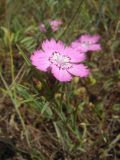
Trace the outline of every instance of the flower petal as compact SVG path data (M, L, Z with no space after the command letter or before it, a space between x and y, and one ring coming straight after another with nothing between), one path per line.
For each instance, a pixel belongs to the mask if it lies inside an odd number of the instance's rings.
M68 72L75 76L86 77L89 75L89 70L85 65L81 64L75 64L70 68L69 67Z
M38 69L42 71L45 71L45 73L50 65L50 63L48 59L49 57L43 52L39 50L38 50L36 51L35 51L33 55L32 55L30 59L31 59L33 65Z
M74 53L68 56L71 58L71 62L75 63L82 62L86 59L86 57L85 53L81 53L80 50L78 53Z
M76 63L84 61L86 59L86 55L82 52L78 50L76 49L78 48L74 49L71 47L66 47L65 50L64 54L72 59L70 61L74 63Z
M57 31L59 28L59 27L62 23L62 21L58 20L54 20L50 21L50 24L53 32Z
M76 50L82 52L87 53L85 52L89 51L89 47L86 47L84 46L80 43L78 47L77 49L76 47Z
M84 42L89 42L91 40L91 36L87 34L83 35L77 40L83 43Z
M82 35L78 40L80 42L90 42L91 44L96 43L100 40L100 36L96 34L97 35L93 35L85 34L86 35Z
M72 42L70 46L73 48L77 48L78 47L80 42L77 40L73 42Z
M55 52L54 51L62 53L64 50L65 46L63 42L62 41L58 41L58 42L53 39L49 39L51 40L47 40L42 43L42 48L46 53L51 54L53 53L51 52Z
M77 51L81 52L85 52L84 53L88 51L97 51L101 50L101 45L96 43L95 44L90 41L89 42L90 44L83 43L79 42L75 41L77 42L74 42L71 44L72 48L73 48ZM87 41L86 40L86 42L87 42Z
M72 75L71 77L70 73L66 72L68 71L64 69L63 71L63 69L59 69L56 65L52 65L51 70L51 71L56 79L62 82L63 82L71 81L72 79Z
M44 24L42 22L39 27L41 32L46 32L46 29Z
M96 43L100 40L100 36L96 34L96 35L91 36L91 38L90 42L92 43Z
M77 41L74 41L71 45L72 48L81 53L84 53L88 51L88 47L84 47L86 46L82 43Z
M90 45L88 50L93 51L97 51L101 50L101 45L99 44L94 44Z

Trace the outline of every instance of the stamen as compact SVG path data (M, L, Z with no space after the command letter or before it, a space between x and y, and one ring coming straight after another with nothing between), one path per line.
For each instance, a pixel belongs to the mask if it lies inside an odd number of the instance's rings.
M72 64L70 62L71 58L65 55L63 55L60 53L55 51L54 53L53 51L51 58L50 56L49 61L53 64L54 64L60 69L67 69L72 67Z

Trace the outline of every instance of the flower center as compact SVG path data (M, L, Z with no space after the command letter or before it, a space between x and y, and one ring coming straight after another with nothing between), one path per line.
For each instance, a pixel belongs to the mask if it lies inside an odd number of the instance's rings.
M54 51L56 52L53 52L51 58L50 56L49 61L53 64L54 64L61 69L67 69L72 67L72 64L70 62L71 58L67 56L63 55L62 55L58 52Z
M82 47L86 48L90 48L89 47L91 43L92 42L82 42Z

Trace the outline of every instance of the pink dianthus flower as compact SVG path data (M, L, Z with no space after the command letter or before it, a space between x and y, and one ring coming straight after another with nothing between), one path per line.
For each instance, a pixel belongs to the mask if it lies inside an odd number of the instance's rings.
M63 22L60 20L53 20L49 21L50 26L53 32L55 32L59 29L60 25L62 25ZM45 26L42 22L40 25L40 31L42 32L46 32L47 31Z
M100 36L99 35L95 35L91 36L91 35L86 34L84 35L83 35L75 41L73 43L72 41L71 47L77 50L82 52L93 51L97 51L101 50L101 46L98 42L100 38Z
M89 72L89 69L83 64L79 64L85 60L85 54L83 53L78 53L77 51L70 47L66 47L62 41L57 41L57 42L53 39L49 40L47 40L42 43L42 49L38 50L35 51L32 55L30 59L31 59L32 63L38 70L46 72L48 71L52 71L51 72L56 79L62 82L69 81L71 81L73 76L85 77L88 76Z

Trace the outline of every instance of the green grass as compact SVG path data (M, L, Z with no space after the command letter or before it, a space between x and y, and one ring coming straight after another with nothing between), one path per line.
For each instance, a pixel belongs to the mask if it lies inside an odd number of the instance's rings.
M120 139L119 131L120 119L119 120L120 104L119 96L120 94L120 54L119 56L120 46L119 36L120 32L120 22L119 11L120 7L119 0L33 0L0 0L0 61L0 104L5 107L0 108L1 116L0 128L1 126L0 136L6 138L6 136L16 138L17 136L16 144L17 152L22 155L21 147L30 156L32 160L57 160L61 159L72 160L98 160L118 160L120 155L118 147ZM44 39L52 37L62 40L68 44L72 42L76 38L83 33L100 34L101 38L102 51L90 54L86 63L91 69L91 74L88 78L80 79L75 77L72 82L63 84L56 81L54 82L48 74L37 71L30 63L30 56L35 49L41 44ZM48 19L62 19L64 23L60 30L55 33L48 32L44 34L39 31L39 23L42 22L48 23ZM5 122L6 130L6 134L1 124ZM9 131L13 128L14 132ZM9 117L5 116L9 113Z

